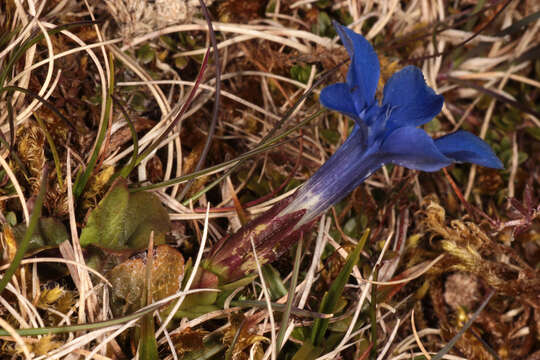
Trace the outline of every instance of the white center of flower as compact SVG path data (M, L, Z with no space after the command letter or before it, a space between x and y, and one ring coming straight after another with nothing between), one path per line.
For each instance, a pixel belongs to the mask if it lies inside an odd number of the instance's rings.
M284 209L277 215L278 217L285 216L292 213L303 210L306 210L306 212L293 229L293 231L297 229L311 220L319 213L318 207L320 206L321 198L321 194L309 191L305 193L301 189L297 190L300 192L296 198Z

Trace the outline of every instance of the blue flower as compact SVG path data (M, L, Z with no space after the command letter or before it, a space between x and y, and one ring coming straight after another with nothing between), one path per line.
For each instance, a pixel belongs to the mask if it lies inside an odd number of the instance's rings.
M351 63L345 83L333 84L323 89L320 96L320 102L326 107L343 113L355 120L355 125L351 134L343 144L334 154L304 185L294 196L294 200L280 213L283 215L303 209L307 210L299 225L310 221L351 192L375 171L385 164L390 163L422 171L436 171L455 162L468 162L492 168L502 168L502 164L487 144L482 140L467 131L459 131L434 140L423 130L417 127L428 122L441 111L444 99L426 84L421 70L413 66L408 66L393 75L385 85L382 100L380 104L375 98L380 72L378 58L373 48L365 38L341 25L335 24L338 33L351 58Z
M210 287L218 281L222 283L237 280L256 270L252 246L253 242L261 264L274 261L285 253L289 247L297 241L301 233L307 231L319 215L347 195L384 164L391 163L417 170L436 171L455 162L469 162L493 168L502 168L502 164L485 142L468 132L460 131L434 140L423 130L416 127L428 122L442 110L443 98L426 85L421 70L410 65L391 77L383 90L383 98L380 104L376 101L375 96L380 71L377 57L372 47L366 39L336 23L336 28L352 60L345 83L333 84L322 90L320 97L321 103L328 108L340 111L355 120L355 125L350 135L329 160L299 189L291 196L282 200L257 218L244 225L240 230L215 244L203 265L204 273L198 282L198 287Z

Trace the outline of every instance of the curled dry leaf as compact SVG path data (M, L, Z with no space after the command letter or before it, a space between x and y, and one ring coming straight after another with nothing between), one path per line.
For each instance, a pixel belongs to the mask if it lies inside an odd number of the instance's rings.
M180 354L204 349L203 337L208 333L201 329L192 330L189 326L178 333L172 336L171 337L177 351Z

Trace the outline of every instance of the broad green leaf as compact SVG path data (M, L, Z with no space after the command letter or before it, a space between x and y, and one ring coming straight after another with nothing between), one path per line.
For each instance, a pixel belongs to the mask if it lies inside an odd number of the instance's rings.
M251 274L234 282L225 284L218 287L220 291L217 295L217 298L215 302L216 305L223 307L226 300L235 290L241 287L246 286L252 282L258 275L256 274ZM188 298L192 296L197 294L189 295Z
M179 311L194 312L199 312L194 310L195 307L202 306L209 306L215 303L218 295L218 291L206 291L202 292L199 292L188 295L184 300ZM217 288L219 281L218 277L211 272L207 271L202 268L198 268L191 287L198 288L208 288L213 289ZM185 279L190 278L192 269L191 267L188 272L184 278Z
M321 36L323 36L327 34L332 27L332 23L330 18L326 12L322 11L321 10L318 14L317 19L317 23L313 25L312 26L312 32Z
M187 57L182 56L180 57L175 58L175 65L179 70L183 70L188 64L189 60Z
M438 132L441 130L441 125L440 121L436 118L434 118L431 122L427 123L424 127L425 130L431 134Z
M148 100L147 99L143 92L134 91L132 96L131 97L130 105L134 110L139 112L143 112L147 109L146 105Z
M165 233L169 231L170 225L168 214L157 197L153 194L147 192L129 193L125 180L119 180L91 213L87 223L81 232L80 242L82 246L94 245L111 251L140 250L147 246L150 233L154 230L154 241L156 245L163 244L165 239Z
M162 205L159 199L153 194L149 192L140 192L138 193L130 194L129 205L127 211L127 216L129 227L134 230L129 239L129 244L131 248L140 249L147 246L150 233L154 230L154 243L158 245L165 242L165 235L170 229L170 222L168 213Z
M10 211L5 214L5 215L7 222L9 225L14 226L17 224L17 219L16 214L12 211Z

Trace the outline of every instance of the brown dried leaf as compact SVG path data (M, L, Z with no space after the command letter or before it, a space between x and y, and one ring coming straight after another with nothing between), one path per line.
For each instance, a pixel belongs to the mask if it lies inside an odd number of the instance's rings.
M112 301L112 309L115 314L123 314L134 311L140 308L144 305L143 293L145 281L146 251L137 257L126 261L116 266L109 272L107 276L113 286ZM184 260L181 254L175 249L167 245L161 245L156 248L152 265L151 275L152 283L152 299L155 301L162 299L179 291L184 272Z
M171 337L175 347L179 354L183 354L187 352L195 351L200 350L204 348L203 339L207 332L201 329L194 330L189 327L184 329L178 334Z
M110 155L114 151L115 151L124 144L132 141L132 135L130 130L128 126L124 126L113 134L110 140L110 144L105 155L106 156ZM155 121L148 118L139 116L132 119L134 128L137 133L141 131L150 129L155 125Z
M3 227L3 235L4 243L3 247L5 251L2 255L2 264L4 261L8 263L12 261L14 257L17 250L17 243L11 227L6 223Z
M261 335L257 334L257 323L260 319L256 316L250 317L246 317L242 313L232 314L230 318L231 325L224 334L223 342L230 345L240 327L240 333L234 347L232 354L232 359L236 360L243 359L247 359L246 355L244 351L253 345L262 342L269 342L269 339ZM260 348L258 348L255 358L259 359Z

